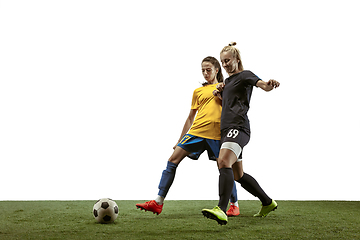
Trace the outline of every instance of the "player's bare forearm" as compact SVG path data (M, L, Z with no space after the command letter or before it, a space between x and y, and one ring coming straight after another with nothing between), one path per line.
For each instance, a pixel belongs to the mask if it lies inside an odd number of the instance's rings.
M192 125L192 120L188 117L185 123L179 139L178 142L182 139L182 138L189 130Z
M275 88L276 88L280 86L280 83L277 81L272 79L267 82L263 82L265 81L259 80L256 84L256 86L262 89L267 92L273 90Z
M186 120L184 125L179 139L175 146L173 148L174 150L176 146L187 132L188 132L192 125L196 114L197 110L191 109L188 117Z

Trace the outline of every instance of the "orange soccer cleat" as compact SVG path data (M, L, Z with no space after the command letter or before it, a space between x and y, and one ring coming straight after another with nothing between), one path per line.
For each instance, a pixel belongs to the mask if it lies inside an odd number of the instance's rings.
M231 203L230 206L230 207L226 213L228 217L238 216L240 214L239 207L238 207Z
M154 200L152 200L147 202L139 204L136 204L136 207L141 209L142 210L149 211L154 212L152 213L159 215L162 211L163 205L164 204L160 205Z

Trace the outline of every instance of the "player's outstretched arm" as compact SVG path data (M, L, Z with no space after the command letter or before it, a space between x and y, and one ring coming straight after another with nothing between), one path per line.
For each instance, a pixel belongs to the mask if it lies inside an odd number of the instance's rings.
M265 91L268 91L266 92L273 90L275 88L276 88L280 86L280 83L278 81L271 79L267 82L263 82L265 81L259 80L256 84L256 86L259 87Z
M179 139L175 146L172 148L175 149L177 145L185 134L188 132L194 121L195 115L196 117L197 110L195 109L191 109L189 115L186 120L182 131Z

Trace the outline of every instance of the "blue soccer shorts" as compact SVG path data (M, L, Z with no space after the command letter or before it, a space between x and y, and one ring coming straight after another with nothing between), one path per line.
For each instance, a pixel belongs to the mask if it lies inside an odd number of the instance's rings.
M189 134L185 134L181 141L176 145L182 148L186 151L191 153L187 156L193 160L197 160L204 151L207 150L208 156L210 160L215 160L218 158L220 149L220 140L207 139L205 138L199 137Z

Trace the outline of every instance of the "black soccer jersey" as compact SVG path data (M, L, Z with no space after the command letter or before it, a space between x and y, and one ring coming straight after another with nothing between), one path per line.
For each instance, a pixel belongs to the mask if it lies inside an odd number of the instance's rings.
M250 132L250 127L249 120L247 114L249 107L253 87L261 79L250 71L246 70L239 73L235 74L231 76L225 80L225 86L222 93L222 105L221 126L221 130L232 128L241 128Z

